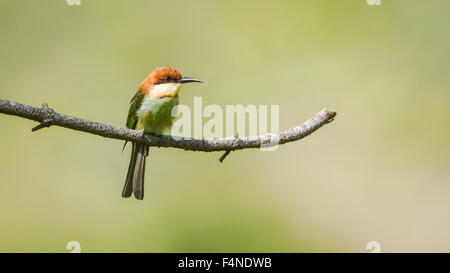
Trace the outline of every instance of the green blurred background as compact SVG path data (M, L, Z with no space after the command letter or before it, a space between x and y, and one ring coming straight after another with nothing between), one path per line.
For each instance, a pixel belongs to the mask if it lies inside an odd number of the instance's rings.
M185 152L177 149L152 149L147 167L145 200L122 199L120 195L128 166L129 147L121 154L123 142L56 127L30 133L36 122L0 114L0 252L65 252L68 241L80 241L82 252L210 252L365 252L368 241L380 241L382 251L450 251L450 92L450 16L450 0L382 0L382 6L369 6L365 0L255 1L135 1L81 0L81 6L68 6L65 0L0 0L0 98L37 106L46 102L58 112L120 126L124 125L130 100L139 84L153 68L164 65L176 67L185 75L201 78L208 84L185 86L181 92L181 103L192 106L194 96L203 96L203 104L251 104L280 104L280 130L302 123L325 106L338 111L336 120L304 140L283 146L273 152L246 150L233 153L221 164L217 161L220 153Z

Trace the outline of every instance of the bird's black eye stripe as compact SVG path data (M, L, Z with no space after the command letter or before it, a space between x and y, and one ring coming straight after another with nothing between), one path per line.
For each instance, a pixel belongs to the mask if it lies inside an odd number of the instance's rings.
M166 83L177 82L177 80L172 78L173 77L168 76L164 76L166 77L160 79L156 84L161 84Z

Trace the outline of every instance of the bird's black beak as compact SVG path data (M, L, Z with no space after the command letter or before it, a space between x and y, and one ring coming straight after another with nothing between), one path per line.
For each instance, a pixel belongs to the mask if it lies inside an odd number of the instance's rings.
M192 82L198 82L203 83L203 81L193 78L189 77L184 77L182 78L176 82L181 83L183 83L181 84Z

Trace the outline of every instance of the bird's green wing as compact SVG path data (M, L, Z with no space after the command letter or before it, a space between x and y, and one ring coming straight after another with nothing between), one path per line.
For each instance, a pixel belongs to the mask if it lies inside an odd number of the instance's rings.
M137 92L131 100L130 105L129 113L127 118L126 127L130 129L135 129L137 123L139 118L138 117L137 112L138 110L141 106L145 96L145 94L141 92Z

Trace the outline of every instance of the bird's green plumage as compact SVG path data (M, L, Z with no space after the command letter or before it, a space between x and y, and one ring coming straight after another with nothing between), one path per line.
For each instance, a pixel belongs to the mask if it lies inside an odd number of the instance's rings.
M139 130L143 129L145 133L149 133L157 135L163 134L164 130L171 127L173 118L171 114L173 109L178 103L178 97L173 98L171 97L165 97L163 98L158 98L144 99L140 109L138 110L138 114L139 118L135 129Z
M171 127L173 118L172 115L172 110L178 103L178 97L172 97L152 98L138 91L131 101L131 103L126 126L131 129L140 130L144 130L145 133L149 133L157 135L161 135L165 129Z
M139 118L137 115L138 110L141 106L145 96L145 94L141 92L137 92L133 97L130 102L130 108L128 114L126 125L127 128L131 129L135 129L137 123Z

